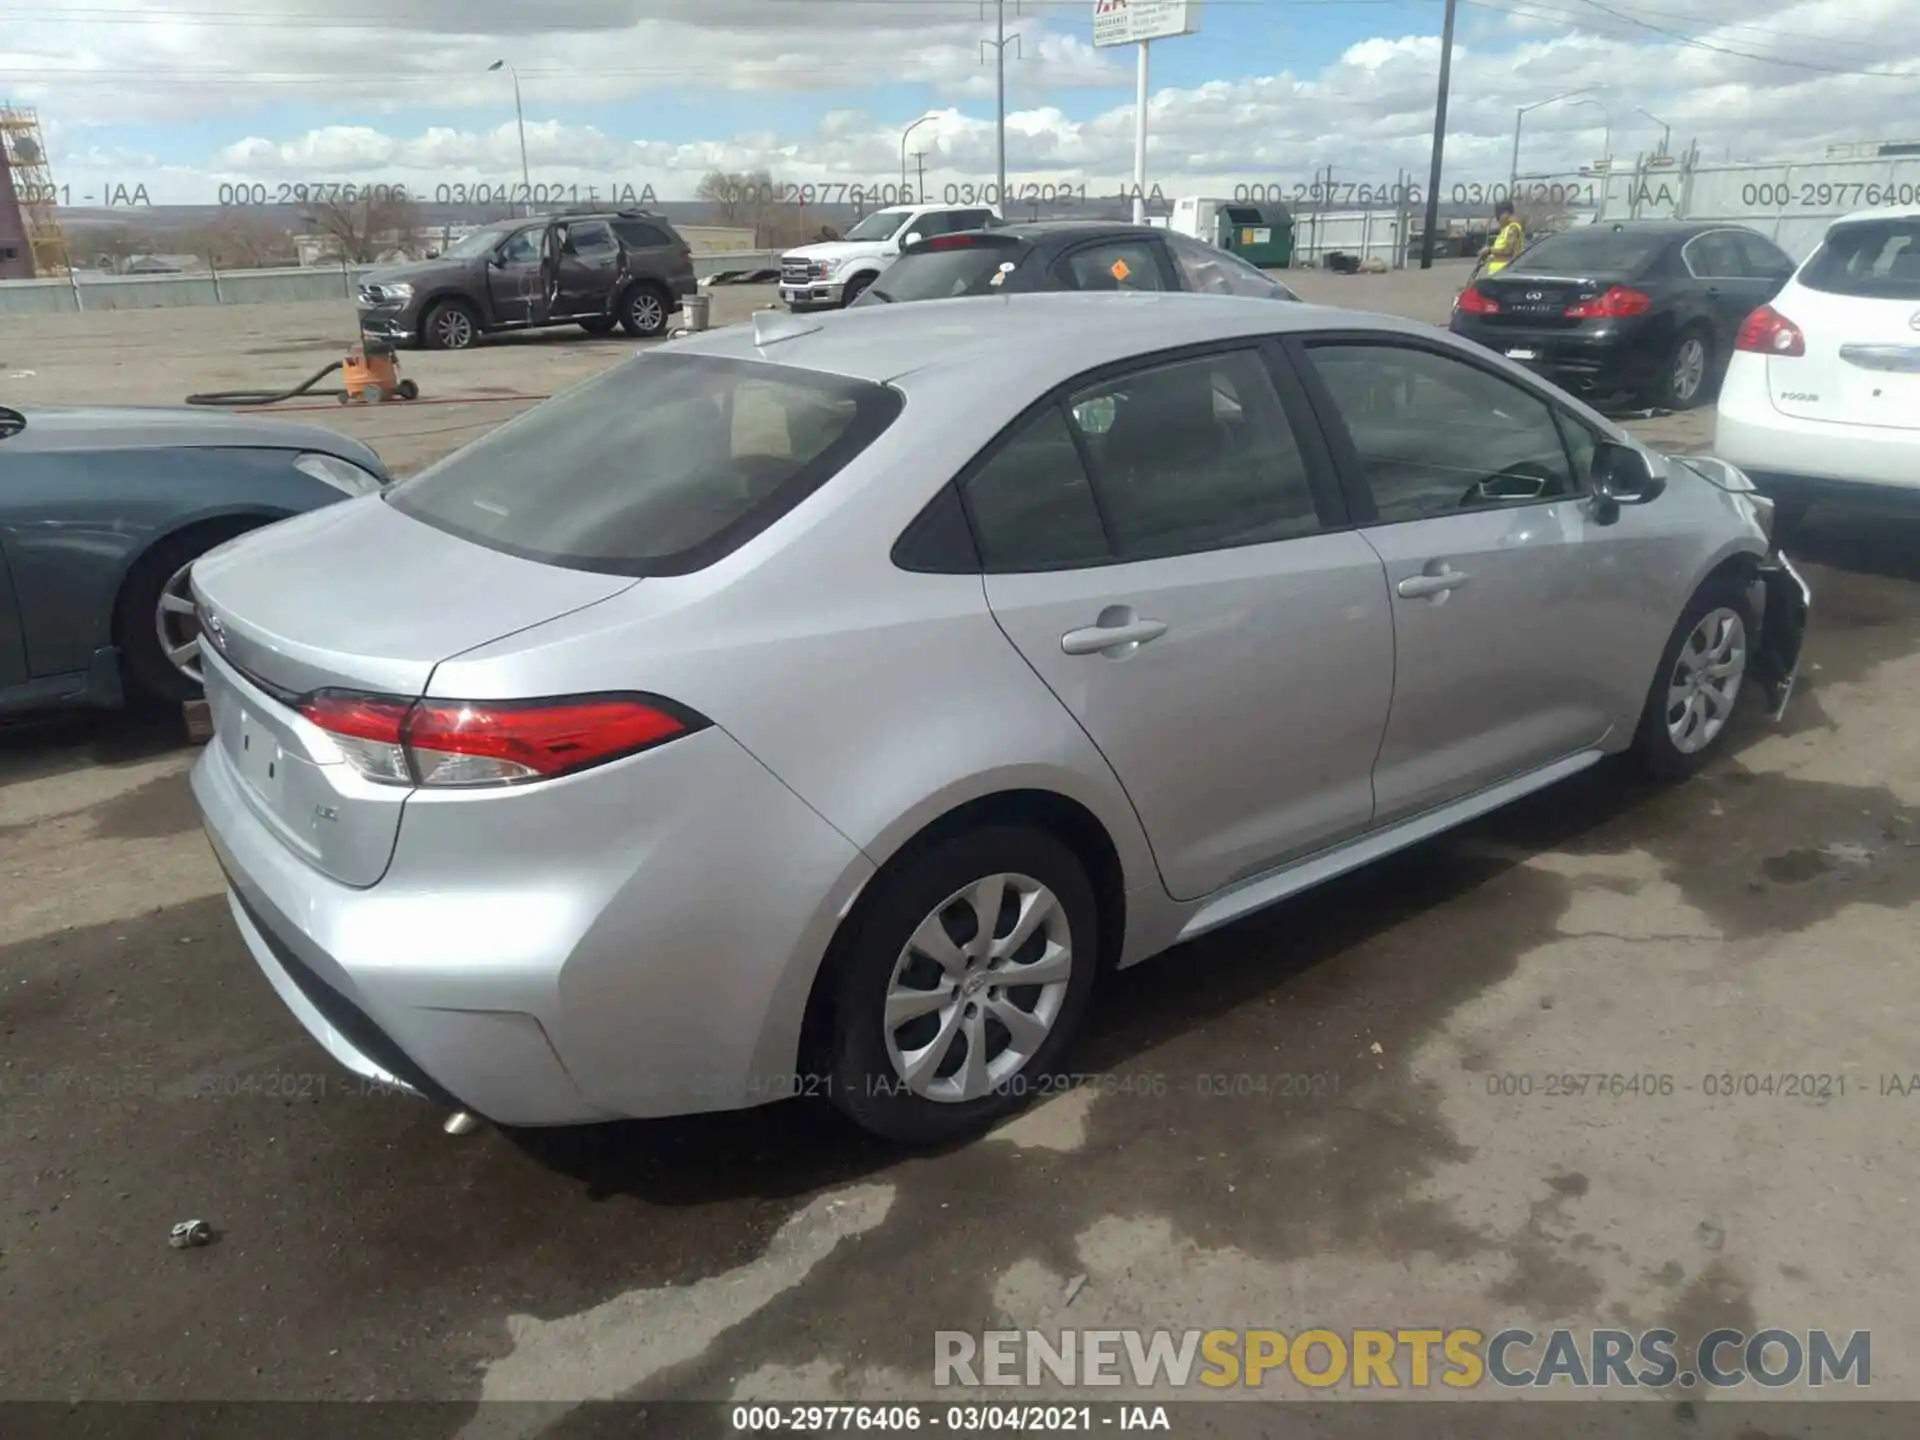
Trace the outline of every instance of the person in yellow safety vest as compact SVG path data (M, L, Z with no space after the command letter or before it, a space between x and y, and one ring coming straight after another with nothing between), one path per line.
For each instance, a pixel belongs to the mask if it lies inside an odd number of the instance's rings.
M1481 254L1485 274L1494 274L1500 272L1516 259L1524 248L1525 240L1523 228L1510 203L1502 202L1496 208L1496 222L1499 227L1495 239Z

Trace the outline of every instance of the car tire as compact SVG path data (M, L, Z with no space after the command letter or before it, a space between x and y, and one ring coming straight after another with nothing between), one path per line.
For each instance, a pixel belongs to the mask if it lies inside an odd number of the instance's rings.
M201 683L178 668L162 639L162 624L169 624L177 634L188 617L176 607L165 620L161 606L168 595L183 596L186 574L192 564L212 549L267 522L237 521L200 526L162 540L143 555L130 569L121 586L114 612L113 637L121 657L123 680L131 700L180 705L201 696Z
M619 312L619 322L629 337L636 338L654 338L666 332L672 301L662 288L650 281L633 284L623 295Z
M1643 767L1657 780L1683 781L1701 769L1724 745L1734 719L1759 636L1756 615L1746 587L1731 577L1719 577L1700 587L1684 609L1665 647L1643 710L1635 746ZM1735 666L1730 676L1699 676L1703 668L1732 662Z
M836 1106L859 1127L880 1139L911 1146L937 1145L980 1133L1037 1094L1054 1093L1058 1062L1075 1039L1095 987L1101 941L1095 893L1083 865L1067 845L1041 830L995 825L935 843L900 866L855 918L832 975L828 1090ZM998 881L995 933L1003 946L1028 905L1039 905L1038 927L1011 951L994 957L978 944L976 896ZM1052 983L1000 989L991 978L1043 961ZM946 965L920 946L917 938L944 937ZM903 998L915 1014L891 1028L886 1022ZM1021 1012L1020 1037L1000 1019L1013 1009ZM906 1060L921 1056L932 1065L915 1075ZM944 1049L932 1053L944 1032Z
M1682 330L1668 349L1661 370L1653 382L1650 399L1656 407L1674 411L1692 410L1711 399L1715 348L1712 334L1705 326L1693 325Z
M598 316L579 321L580 328L588 334L594 336L603 336L612 332L618 322L614 316Z
M862 275L849 280L843 289L841 304L842 308L851 307L867 289L877 277L873 275Z
M469 302L455 298L437 301L423 316L420 333L422 342L426 348L434 350L465 350L478 344L481 331L479 315Z

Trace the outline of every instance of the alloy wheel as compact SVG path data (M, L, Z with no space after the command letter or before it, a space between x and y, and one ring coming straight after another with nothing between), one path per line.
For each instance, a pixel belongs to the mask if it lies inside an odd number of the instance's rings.
M664 320L664 311L660 299L649 291L642 290L636 294L630 304L629 311L634 325L644 333L652 333L661 328Z
M200 657L200 628L197 610L191 595L190 577L193 561L178 569L162 589L155 616L156 631L162 652L181 673L196 684L202 683L203 679Z
M1705 344L1696 336L1687 336L1676 350L1672 382L1675 398L1681 401L1691 401L1704 383L1707 362Z
M1717 738L1730 719L1746 672L1747 642L1745 623L1738 611L1722 605L1703 616L1680 649L1669 682L1666 723L1673 745L1683 756L1701 752Z
M886 992L884 1025L887 1053L897 1077L911 1093L931 1101L949 1104L977 1100L1016 1077L1046 1042L1066 1000L1075 959L1066 908L1048 887L1025 875L1001 873L983 878L950 895L921 922L899 954Z
M467 314L456 308L449 308L441 313L436 322L438 338L443 348L450 349L467 348L473 341L473 325Z

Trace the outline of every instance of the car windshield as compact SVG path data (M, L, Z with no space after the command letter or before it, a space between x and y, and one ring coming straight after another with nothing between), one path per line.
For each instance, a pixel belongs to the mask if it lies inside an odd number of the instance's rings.
M889 239L900 229L908 217L908 212L892 211L880 211L865 217L844 233L843 239L850 241L881 241Z
M1529 246L1510 268L1511 272L1540 274L1635 273L1668 243L1670 237L1662 233L1591 226L1546 237Z
M886 270L857 303L863 303L870 297L882 303L936 299L996 293L996 280L1002 273L1016 267L1028 247L1009 237L992 239L970 237L967 244L906 254Z
M477 230L448 246L441 252L445 258L464 259L477 258L487 253L509 233L509 227L496 227Z
M636 357L548 401L391 489L386 498L401 512L490 549L569 568L631 576L689 573L723 557L827 481L892 423L903 404L898 392L882 385L780 365L662 352Z
M1799 275L1799 283L1808 288L1837 295L1905 301L1920 300L1920 217L1898 217L1835 226Z

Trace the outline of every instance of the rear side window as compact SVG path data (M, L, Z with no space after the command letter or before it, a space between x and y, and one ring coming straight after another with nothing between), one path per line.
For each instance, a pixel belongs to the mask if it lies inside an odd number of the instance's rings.
M1070 252L1054 267L1073 288L1092 291L1137 290L1159 291L1165 288L1156 255L1149 242L1129 239L1094 243Z
M1101 563L1108 558L1108 547L1097 503L1065 417L1057 406L1050 405L1010 439L966 483L965 496L985 569L1000 572L1040 571Z
M1700 234L1684 247L1684 254L1692 274L1698 278L1745 278L1748 274L1743 255L1730 232L1717 231Z
M550 400L391 489L386 500L403 513L487 548L567 568L634 576L689 573L725 556L825 483L893 423L903 402L886 386L784 366L684 354L636 357Z
M917 301L994 293L1006 283L1001 277L1018 265L1031 248L1014 240L974 242L907 254L888 267L856 304L878 301Z
M674 242L657 228L643 222L633 221L617 221L614 225L615 231L629 247L639 249L671 246Z
M573 254L590 257L611 253L616 247L613 236L605 223L596 221L574 223L568 229L567 233Z
M1912 301L1920 300L1920 216L1856 222L1835 227L1799 274L1799 284L1813 290L1845 296Z

